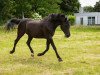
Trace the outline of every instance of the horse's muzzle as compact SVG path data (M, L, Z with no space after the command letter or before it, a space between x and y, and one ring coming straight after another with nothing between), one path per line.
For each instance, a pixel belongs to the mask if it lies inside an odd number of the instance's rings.
M69 38L70 36L70 34L66 34L65 37Z

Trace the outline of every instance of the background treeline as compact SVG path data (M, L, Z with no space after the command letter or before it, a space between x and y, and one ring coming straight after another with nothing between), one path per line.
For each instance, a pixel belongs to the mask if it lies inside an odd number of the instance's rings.
M76 12L78 12L80 5L79 1L77 0L0 0L0 22L3 22L9 20L7 19L16 18L21 18L26 17L30 18L34 17L33 18L37 16L37 15L43 17L44 17L51 13L61 13L68 14L72 14ZM38 14L35 14L36 13Z
M79 10L80 5L81 6L78 0L0 0L0 25L3 25L1 24L5 22L9 19L14 18L24 18L22 17L29 18L33 18L38 19L38 18L40 19L48 15L48 14L55 13L64 13L66 15L71 15L68 17L73 19L71 19L72 21L70 22L73 22L72 25L74 22L74 17L72 16L75 12L76 14ZM95 6L94 7L88 6L84 7L84 11L89 12L93 12L97 11L95 12L100 12L100 0L95 4Z
M84 9L85 12L100 12L100 0L97 2L96 3L94 6L95 7L89 6L85 6Z

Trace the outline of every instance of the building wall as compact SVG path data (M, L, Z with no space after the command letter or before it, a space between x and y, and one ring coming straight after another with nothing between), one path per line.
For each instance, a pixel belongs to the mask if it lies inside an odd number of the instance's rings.
M88 21L87 16L83 16L83 25L87 25L88 23Z
M80 25L80 17L76 17L75 25L76 23L76 25Z
M98 16L95 16L95 24L98 24Z
M97 17L97 24L100 24L100 15L98 16Z
M76 16L76 19L75 24L77 25L81 25L81 21L80 18L83 18L83 25L87 25L88 23L87 16Z
M100 24L100 13L98 12L93 12L89 13L78 13L74 14L76 17L76 23L75 21L76 25L80 25L81 23L80 17L81 18L83 18L83 25L88 25L88 17L95 17L95 24Z

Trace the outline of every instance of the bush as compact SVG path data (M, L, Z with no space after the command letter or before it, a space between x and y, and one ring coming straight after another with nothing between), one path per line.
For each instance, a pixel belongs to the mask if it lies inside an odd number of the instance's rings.
M43 18L44 17L48 15L48 11L44 8L39 8L38 7L37 12L39 12L40 16L41 14Z
M1 20L0 21L0 26L2 26L6 23L6 19L5 21Z
M41 20L42 18L42 16L37 13L33 13L35 14L32 14L32 18L35 20Z
M71 15L70 16L69 14L68 19L71 25L74 25L75 23L75 16Z

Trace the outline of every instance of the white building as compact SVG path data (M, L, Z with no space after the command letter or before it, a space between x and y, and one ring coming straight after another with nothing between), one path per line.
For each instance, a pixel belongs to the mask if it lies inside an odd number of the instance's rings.
M100 12L84 12L82 8L81 8L79 12L80 13L76 13L74 14L76 18L75 24L78 25L100 25Z

